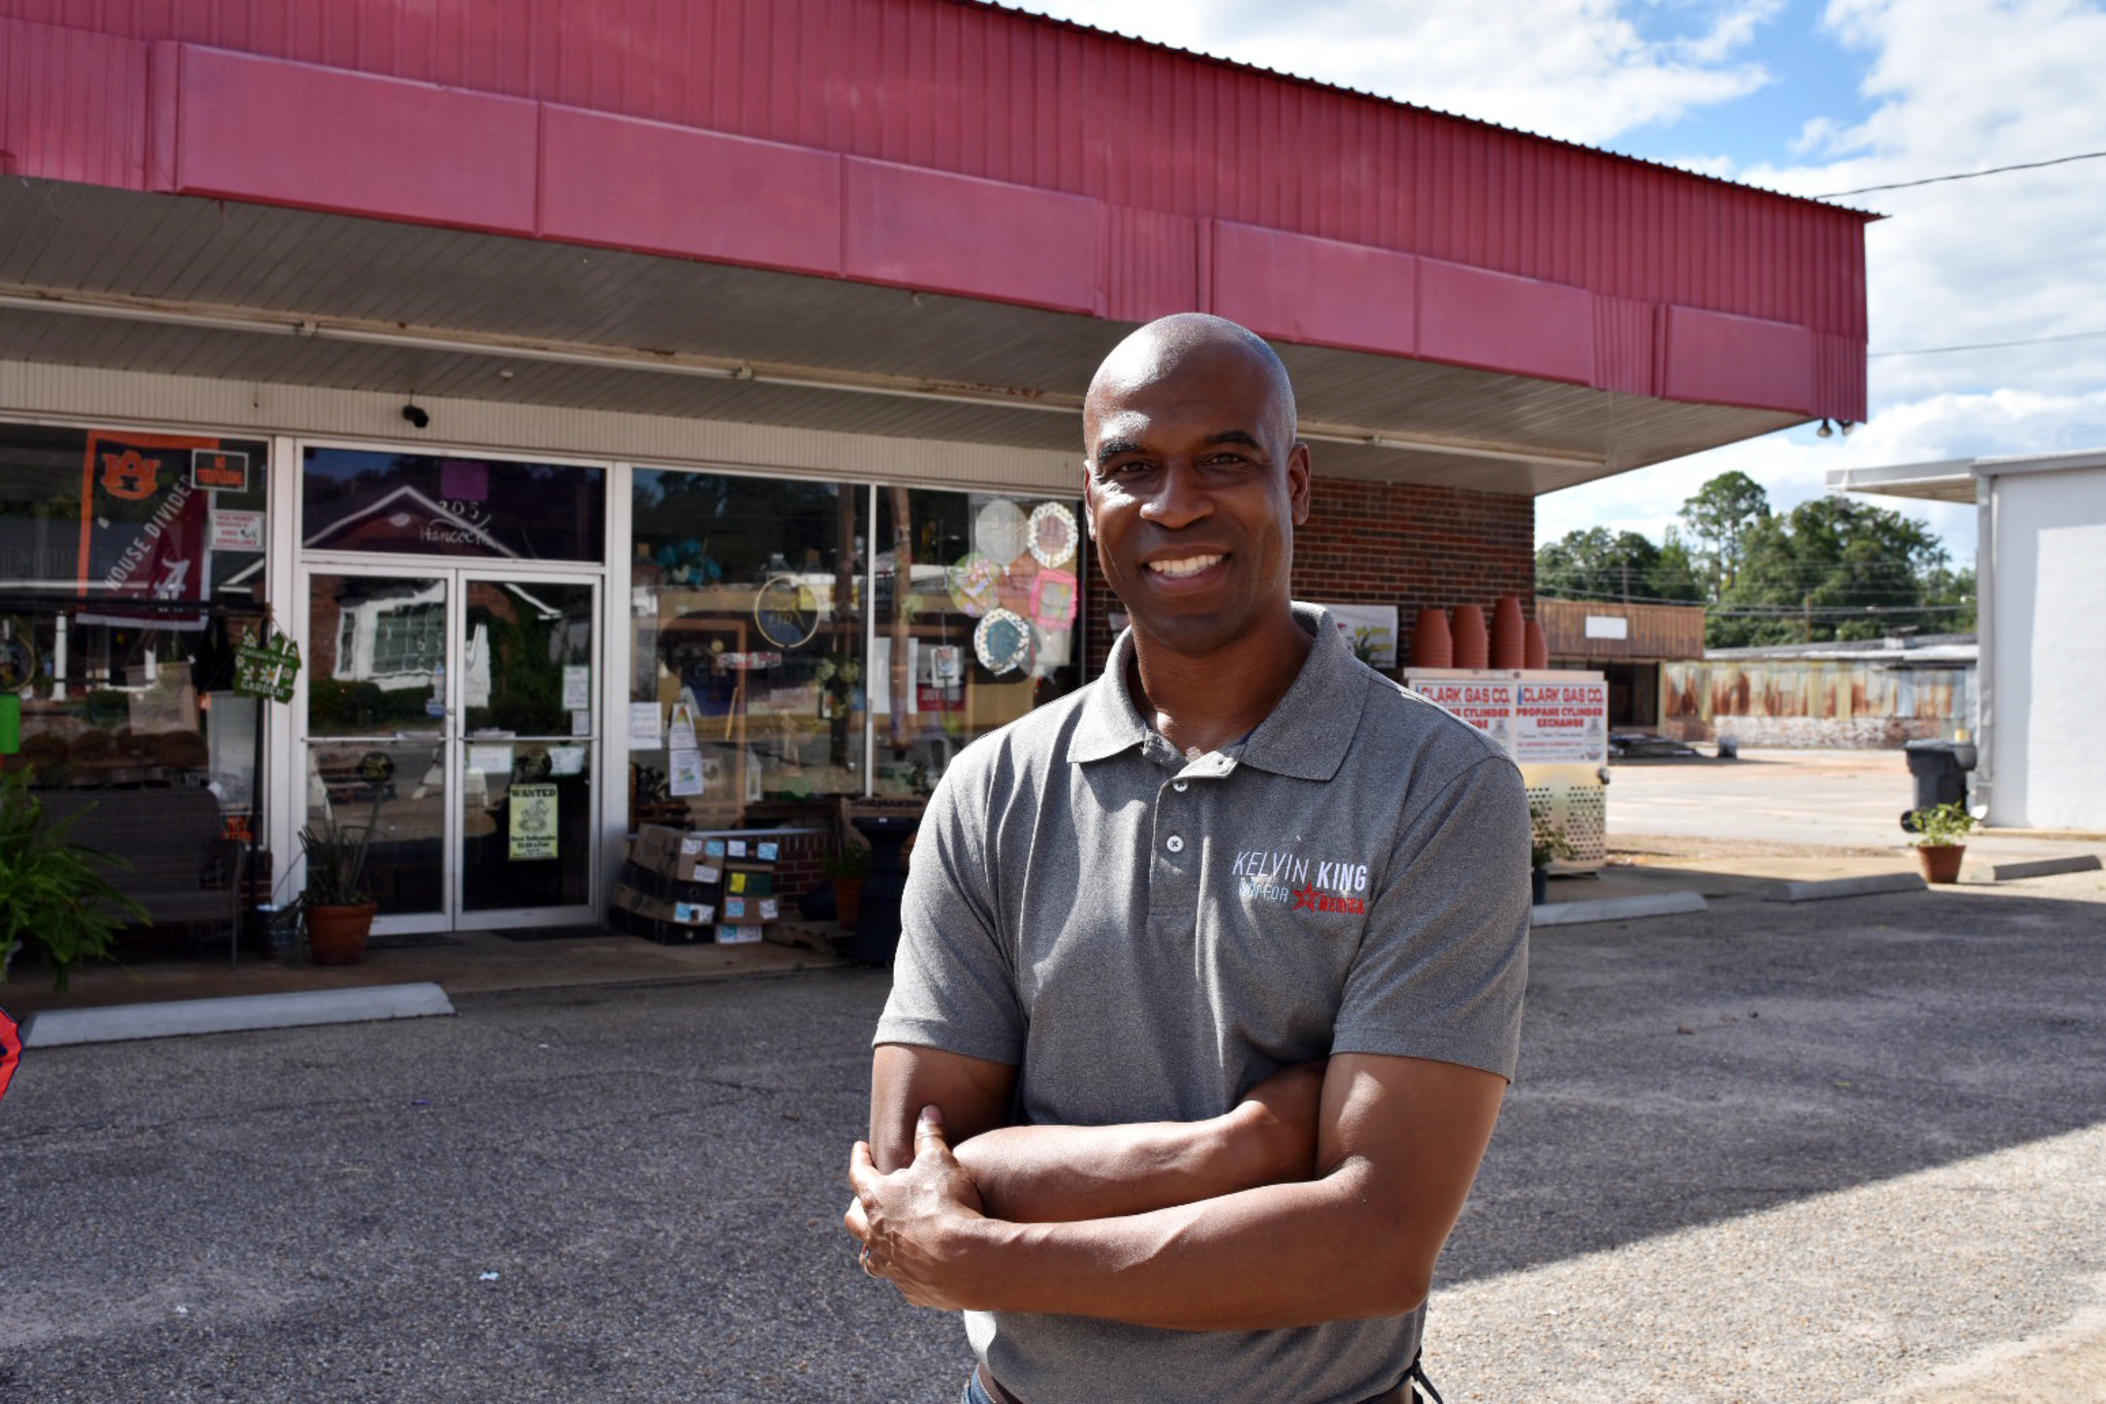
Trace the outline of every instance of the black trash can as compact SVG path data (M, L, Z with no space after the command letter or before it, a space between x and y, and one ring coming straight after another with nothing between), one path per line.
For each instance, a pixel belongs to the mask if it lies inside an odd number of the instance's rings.
M1905 743L1907 761L1914 783L1915 803L1902 816L1902 828L1907 832L1915 832L1916 827L1911 817L1914 811L1949 803L1966 804L1968 795L1967 773L1976 767L1977 751L1973 744L1938 740L1916 740Z

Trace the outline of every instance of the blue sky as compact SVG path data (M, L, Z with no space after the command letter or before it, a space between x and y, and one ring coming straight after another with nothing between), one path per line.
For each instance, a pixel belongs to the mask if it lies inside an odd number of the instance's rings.
M1465 0L1061 0L1025 8L1800 195L2105 150L2106 11L2097 0L1540 0L1500 6ZM1797 429L1540 498L1538 540L1596 525L1660 535L1686 497L1717 473L1737 468L1762 482L1780 508L1822 493L1829 468L2106 447L2106 336L1998 351L1872 359L1870 419L1846 440ZM1851 203L1892 215L1866 233L1872 350L1876 352L2106 331L2106 160L1855 198ZM1973 509L1882 500L1939 531L1958 564L1973 561Z

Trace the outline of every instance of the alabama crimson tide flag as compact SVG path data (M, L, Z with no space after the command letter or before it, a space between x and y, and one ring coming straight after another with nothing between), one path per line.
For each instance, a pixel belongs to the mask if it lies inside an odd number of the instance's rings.
M218 448L217 440L136 434L111 434L98 431L88 437L83 472L78 572L82 596L94 611L77 616L85 623L144 624L173 629L203 628L204 610L184 610L181 605L200 605L208 597L210 494L192 481L192 450Z

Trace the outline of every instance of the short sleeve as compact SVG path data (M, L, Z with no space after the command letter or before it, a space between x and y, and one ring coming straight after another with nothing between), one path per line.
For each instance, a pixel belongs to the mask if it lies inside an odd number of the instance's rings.
M1432 799L1407 811L1346 983L1334 1031L1332 1053L1362 1052L1429 1059L1480 1068L1511 1079L1517 1058L1530 920L1530 820L1525 789L1515 766L1502 756L1479 759L1447 783Z
M1015 991L1013 956L1000 934L995 896L988 881L989 845L983 787L970 782L971 767L954 764L935 788L918 830L902 901L902 933L893 968L893 987L872 1042L925 1046L1015 1066L1022 1060L1026 1024Z

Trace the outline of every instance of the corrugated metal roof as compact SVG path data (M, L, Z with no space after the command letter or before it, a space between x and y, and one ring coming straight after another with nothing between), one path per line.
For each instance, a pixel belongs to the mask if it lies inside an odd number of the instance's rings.
M1100 319L851 283L382 221L34 181L0 182L0 291L46 291L183 310L520 339L610 358L646 351L806 369L1073 402L1124 327ZM1080 447L1079 420L1071 413L822 389L676 375L619 363L574 365L471 352L22 310L0 312L0 358L334 387L736 420L868 434L1065 450ZM1444 365L1307 346L1283 346L1306 422L1358 426L1394 437L1511 444L1580 459L1527 463L1327 442L1315 445L1322 473L1539 493L1783 427L1795 415L1668 401Z
M1291 71L1148 38L1138 32L1128 33L993 0L943 0L970 8L1000 11L1034 23L1157 51L1166 55L1256 75L1278 82L1292 83L1541 142L1598 157L1602 157L1732 188L1851 212L1871 221L1888 216L1815 197L1803 196L1752 183L1694 171L1615 150L1404 99Z

